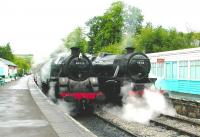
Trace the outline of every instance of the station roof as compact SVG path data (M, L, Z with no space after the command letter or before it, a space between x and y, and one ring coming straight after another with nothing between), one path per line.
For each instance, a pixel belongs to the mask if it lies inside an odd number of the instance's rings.
M10 66L16 66L14 67L18 66L12 62L2 58L0 58L0 62L1 61L7 65Z

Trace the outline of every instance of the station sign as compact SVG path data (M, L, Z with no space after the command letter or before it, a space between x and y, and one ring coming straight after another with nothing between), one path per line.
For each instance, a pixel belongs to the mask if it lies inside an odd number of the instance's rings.
M161 58L157 58L157 63L164 63L165 59Z

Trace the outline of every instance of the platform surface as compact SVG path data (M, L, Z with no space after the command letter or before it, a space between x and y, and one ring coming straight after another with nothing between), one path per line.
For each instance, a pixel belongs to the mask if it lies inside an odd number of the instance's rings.
M40 90L36 85L33 80L32 76L27 76L15 81L10 82L3 86L0 86L0 137L94 137L95 135L81 125L72 118L67 114L60 110L56 105L49 101L47 97L42 94Z

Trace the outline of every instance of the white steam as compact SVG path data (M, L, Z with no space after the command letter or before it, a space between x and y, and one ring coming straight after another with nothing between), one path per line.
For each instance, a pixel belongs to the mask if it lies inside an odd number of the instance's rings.
M61 110L70 115L73 115L73 111L75 108L74 104L73 103L69 103L63 100L58 100L57 104L60 109L61 107Z
M75 107L73 103L69 103L61 99L58 99L56 100L55 95L55 86L56 82L50 82L50 88L48 92L48 96L50 100L51 100L57 104L58 107L63 111L65 112L63 113L72 114L73 111ZM57 101L55 102L55 101L55 100Z
M55 86L56 82L50 82L49 85L50 87L48 93L48 97L52 100L56 99L55 98Z
M60 45L55 51L50 54L48 58L38 58L38 60L34 60L34 65L32 67L34 74L37 78L40 88L41 86L41 82L43 82L47 83L50 79L51 67L51 63L59 64L61 63L60 61L68 56L69 56L70 52L67 48L64 47L64 45ZM62 100L58 99L57 100L57 105L66 113L70 114L74 108L74 105L66 102ZM49 99L55 102L56 101L55 94L55 86L56 82L55 81L51 81L49 84L49 90L47 95Z
M174 115L176 113L173 107L168 103L166 99L158 90L150 88L145 89L143 97L136 96L132 96L128 95L128 91L132 90L131 89L131 84L126 84L122 89L121 93L123 96L123 106L121 107L115 107L107 106L103 108L104 110L116 115L128 121L133 121L146 124L147 123L152 119L153 119L159 115L161 114Z
M50 78L51 64L53 60L55 64L56 62L56 61L63 57L65 57L69 55L70 53L68 49L67 49L63 46L59 46L56 50L49 55L49 57L35 59L33 62L34 62L32 66L32 70L35 77L36 76L38 80L38 83L41 83L41 81L45 82Z
M41 70L45 64L55 58L61 57L62 56L66 56L70 53L69 50L64 47L64 45L59 46L54 52L53 52L49 55L44 57L40 57L36 58L34 56L32 67L32 69L34 73L38 73L40 70L41 72Z

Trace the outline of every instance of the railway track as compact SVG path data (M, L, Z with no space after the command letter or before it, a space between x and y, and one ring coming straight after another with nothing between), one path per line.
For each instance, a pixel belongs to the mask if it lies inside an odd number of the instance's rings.
M92 115L81 116L75 117L76 120L92 132L99 137L117 137L121 136L126 137L142 137L136 134L131 133L118 126L107 120L95 114L90 114Z
M93 133L99 137L117 137L121 136L126 137L142 137L136 134L131 133L118 126L107 120L96 114L86 113L85 114L81 114L76 116L74 116L75 121L76 120L85 127ZM59 103L57 105L63 113L69 113L69 110L66 109L66 103L62 101L59 101Z
M187 118L187 119L182 117L182 118L179 116L175 116L165 115L161 114L161 118L162 116L168 118L168 119L177 120L187 123L197 126L200 126L200 120L198 120L199 122L192 120L190 119L192 118Z
M199 123L195 123L192 121L186 120L182 120L184 119L168 116L162 115L155 120L151 120L149 125L144 125L139 123L131 122L126 122L123 120L119 118L116 117L118 116L113 116L113 115L106 112L98 112L97 115L103 119L110 122L115 125L116 125L126 131L137 136L156 136L169 137L173 136L180 137L200 137L200 125ZM173 120L173 122L171 121L171 125L166 122L163 118L168 119L166 120ZM175 124L174 123L177 123L177 125ZM179 127L176 126L181 126Z
M96 114L78 117L74 118L78 121L92 132L98 136L101 137L116 137L120 136L129 137L153 136L172 137L170 136L183 137L189 137L200 137L200 123L178 117L175 117L166 115L162 115L154 120L151 120L149 125L146 125L134 122L128 122L114 115L109 112L100 111L94 113Z
M140 135L133 133L131 133L131 132L127 130L122 128L122 127L119 126L114 124L108 120L103 118L103 117L100 116L96 114L93 114L104 121L108 123L114 127L115 127L120 130L133 137L142 137Z
M177 132L181 135L185 135L193 137L200 137L200 123L199 123L189 120L177 117L175 117L167 115L162 115L155 120L151 120L150 122L158 126L162 126L166 128L167 129L172 130Z

